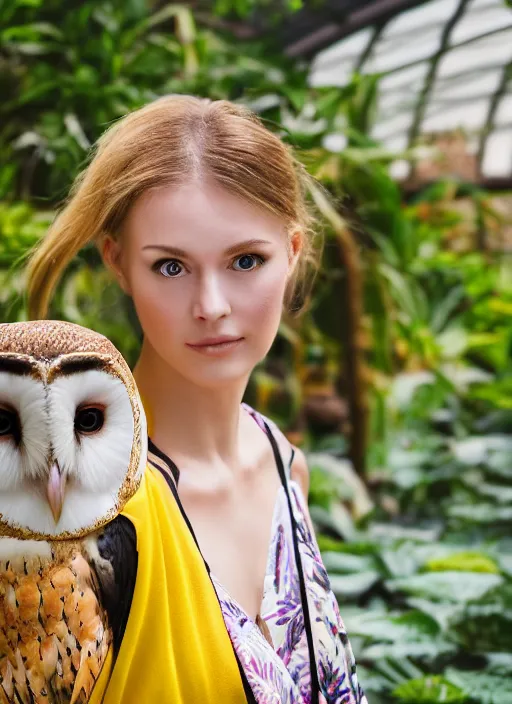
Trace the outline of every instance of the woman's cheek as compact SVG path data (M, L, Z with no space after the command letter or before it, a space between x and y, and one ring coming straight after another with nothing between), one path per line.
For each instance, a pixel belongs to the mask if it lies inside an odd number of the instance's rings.
M273 318L281 316L283 302L286 284L286 268L283 266L276 266L262 278L253 299L257 303L261 315Z
M163 330L176 329L176 319L179 315L181 308L180 302L175 300L175 291L171 297L169 287L164 285L169 282L160 280L151 271L151 278L148 278L138 286L132 287L132 294L134 303L141 325L148 336L161 335Z
M279 295L279 291L266 290L262 290L249 301L243 314L254 321L264 325L265 327L272 326L275 322L276 317L280 315L282 303Z
M277 332L281 317L285 286L283 277L273 276L261 280L257 286L248 290L244 301L243 310L240 310L242 321L247 325L250 321L250 333L256 334L266 346L270 346Z

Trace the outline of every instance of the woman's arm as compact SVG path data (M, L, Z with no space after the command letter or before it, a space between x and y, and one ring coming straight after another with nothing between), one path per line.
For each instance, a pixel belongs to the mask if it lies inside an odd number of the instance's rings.
M305 500L305 514L310 526L311 530L314 530L313 527L307 504L309 488L309 470L306 458L303 452L299 449L293 446L295 452L293 461L290 469L291 473L291 477L300 487L303 493ZM327 704L326 700L320 692L318 704Z
M291 478L298 483L303 492L305 500L307 501L309 490L309 471L306 458L303 451L293 445L294 453L294 457L291 466Z
M314 536L315 532L308 506L309 482L309 470L306 458L302 450L294 446L293 447L295 454L290 469L291 479L297 483L301 489L304 497L304 515Z

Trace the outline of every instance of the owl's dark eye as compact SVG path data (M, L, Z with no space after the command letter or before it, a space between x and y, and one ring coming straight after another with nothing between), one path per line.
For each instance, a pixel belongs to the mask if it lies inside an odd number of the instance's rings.
M16 442L20 442L21 438L21 429L18 414L13 410L1 407L0 408L0 438L13 437Z
M99 408L90 406L78 409L75 415L75 430L80 433L91 434L99 431L103 427L105 418L104 411Z

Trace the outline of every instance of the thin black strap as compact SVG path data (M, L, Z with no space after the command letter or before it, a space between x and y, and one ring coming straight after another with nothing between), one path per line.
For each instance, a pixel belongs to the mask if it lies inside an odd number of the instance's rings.
M300 590L309 655L312 689L312 702L317 702L319 698L320 690L314 647L309 608L306 590L305 581L298 541L298 528L291 501L287 479L280 451L277 442L266 421L264 420L264 424L272 447L276 463L283 486L286 494L291 521L295 558L299 579Z
M160 468L157 464L152 464L161 473L170 489L175 499L181 514L191 534L204 562L208 575L210 575L210 569L200 550L199 544L191 524L180 500L176 485L168 474Z
M180 500L176 485L171 477L158 464L153 464L153 466L161 473L170 489L177 504L181 514L193 538L199 552L202 558L213 588L215 594L217 594L211 578L211 574L209 566L201 552L197 539L191 524ZM239 658L235 648L232 643L232 647L238 667L243 686L244 691L248 704L257 704L255 697ZM164 453L158 453L151 451L155 454L169 462L171 469L174 464ZM157 448L153 445L156 450Z
M159 458L167 465L171 472L175 480L176 485L178 485L180 473L178 468L176 464L159 448L154 444L150 437L148 437L148 451L152 454Z
M244 670L235 649L233 645L233 649L239 670L245 694L248 704L258 704L252 689L250 685Z
M292 445L291 452L291 456L289 462L289 467L291 473L291 467L293 463L293 461L295 457L295 449Z

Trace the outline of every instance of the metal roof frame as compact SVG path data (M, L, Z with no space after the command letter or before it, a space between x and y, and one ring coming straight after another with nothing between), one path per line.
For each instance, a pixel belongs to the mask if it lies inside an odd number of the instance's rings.
M346 0L328 0L317 9L304 9L291 19L280 32L280 41L286 55L297 58L316 59L326 49L337 45L359 32L361 41L357 49L347 49L342 59L330 52L318 65L318 75L323 71L331 73L340 65L350 63L354 72L365 72L372 58L382 56L388 46L394 52L403 45L405 58L415 29L420 40L439 28L439 42L430 54L388 67L379 72L382 78L414 68L426 67L426 73L419 80L420 87L416 94L399 86L386 90L387 107L382 109L380 129L384 131L385 139L399 139L406 134L406 144L412 147L424 133L423 124L426 117L439 121L443 114L466 105L469 111L475 103L488 103L479 130L467 130L472 140L477 139L476 156L480 183L512 186L512 156L509 174L484 173L485 154L491 140L503 134L512 141L512 108L509 120L496 121L502 99L512 97L512 53L501 62L496 61L467 69L462 63L460 71L439 75L443 60L452 52L477 51L495 36L497 44L506 36L512 48L512 11L509 22L504 14L497 27L485 22L493 11L502 13L498 0L458 0L449 6L449 13L437 22L431 12L429 21L411 30L410 27L392 34L392 39L383 37L392 20L409 11L430 4L435 4L435 0L367 0L359 3ZM409 127L385 133L386 120L392 121L393 117L411 112L412 117ZM493 84L493 89L475 93L470 84L479 77ZM467 19L477 25L482 20L482 31L468 32L468 25L455 37L460 23ZM389 105L389 97L404 95L404 101ZM372 29L367 38L360 30ZM460 90L467 84L467 96ZM452 85L454 95L448 93Z
M257 37L270 32L287 57L309 61L336 81L337 75L348 71L364 73L376 72L383 79L411 70L418 70L416 90L411 90L407 82L385 88L386 105L379 112L380 141L394 140L410 147L422 137L444 129L432 129L432 123L439 124L444 114L452 113L454 122L457 110L470 113L477 103L482 114L477 130L463 125L475 150L480 182L499 187L512 184L512 51L509 56L505 50L485 63L486 54L505 40L512 48L512 10L509 21L504 0L443 0L444 4L437 0L323 0L319 3L307 2L301 10L290 15L277 28L270 27L263 12L257 12L249 23L228 23L224 26L240 37ZM495 158L497 153L496 138L510 145L510 170L506 163L502 174L496 167L485 173L484 165ZM386 54L403 54L403 62L393 63L381 70L372 71ZM462 55L472 50L482 52L483 64L467 67ZM394 26L409 13L423 16L422 24L417 26L410 20L395 32ZM358 35L360 40L340 58L336 52L336 47ZM461 57L461 69L446 71L444 61L449 55ZM414 45L415 40L433 44L430 53L419 57ZM391 121L401 115L411 117L410 124L398 129ZM500 105L510 108L510 119L504 119ZM470 85L476 81L485 87L477 92ZM411 61L407 60L407 47L412 49ZM441 12L430 11L428 5L435 5ZM390 122L390 132L386 132L386 121ZM319 85L344 85L327 82ZM329 55L322 58L322 52L327 50Z

